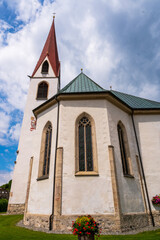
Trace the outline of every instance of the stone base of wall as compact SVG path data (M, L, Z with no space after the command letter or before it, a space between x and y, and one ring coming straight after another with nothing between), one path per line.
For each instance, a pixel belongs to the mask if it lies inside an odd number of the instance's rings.
M125 232L137 229L143 228L150 225L149 221L149 217L148 214L144 213L138 213L136 214L123 214L121 217L121 228L122 232Z
M102 233L113 232L120 232L120 223L119 219L116 219L114 215L92 215L92 216L100 225L101 230L102 228ZM75 216L76 215L65 216L61 215L63 216L54 216L53 223L53 230L58 231L60 231L71 232L72 226L72 221L75 221L78 216L79 215Z
M151 225L150 218L151 217L147 214L143 213L138 213L134 214L125 214L121 215L121 219L120 219L114 215L92 215L93 218L99 223L100 223L100 227L102 230L102 234L104 234L110 232L117 232L117 233L130 231L133 230L140 229ZM79 215L63 215L59 216L54 216L53 221L53 231L58 232L72 233L71 232L72 228L72 221L75 221L78 216ZM40 228L49 230L50 222L50 215L30 214L28 213L24 215L24 225ZM155 213L154 215L156 226L160 225L160 213Z
M24 212L25 204L8 204L8 206L7 213L10 214L24 214Z
M102 228L102 233L113 232L120 232L120 221L113 215L92 215L92 217L94 217L96 221L100 223L100 227ZM54 232L60 232L71 233L72 227L72 221L75 221L78 216L79 215L63 215L61 216L54 216L53 221L53 225L52 227ZM28 213L24 215L24 219L23 221L24 225L37 227L38 228L43 228L48 230L50 225L50 217L49 215L45 215L31 214Z
M50 215L46 215L34 214L25 214L24 217L23 221L24 225L37 227L38 228L43 228L49 230L50 219Z
M156 226L160 226L160 211L153 211L153 213L152 211L155 223ZM150 219L150 224L152 224L151 221Z

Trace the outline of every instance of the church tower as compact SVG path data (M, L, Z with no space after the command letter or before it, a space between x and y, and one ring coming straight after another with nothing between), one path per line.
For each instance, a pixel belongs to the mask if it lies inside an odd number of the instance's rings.
M30 160L32 159L33 153L34 144L37 144L33 141L36 127L36 120L33 114L32 110L40 105L46 101L58 92L60 87L60 64L58 54L55 31L54 18L46 41L39 59L34 70L32 75L30 78L30 83L24 115L23 120L20 137L19 144L17 152L17 158L15 164L12 184L8 208L8 213L23 213L27 194L27 185L29 173L30 165Z

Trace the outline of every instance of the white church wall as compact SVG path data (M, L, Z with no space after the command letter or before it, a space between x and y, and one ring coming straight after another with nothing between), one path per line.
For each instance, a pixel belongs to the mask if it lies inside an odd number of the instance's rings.
M120 201L121 209L123 213L127 213L144 212L144 207L140 183L138 170L136 160L137 149L131 120L131 116L117 107L111 103L107 101L106 102L106 106L108 110L109 126L111 139L111 143L114 147L117 173L118 181L118 185L120 197ZM123 173L121 157L119 145L118 133L117 129L117 125L120 120L124 125L126 129L128 140L130 152L131 160L131 165L132 171L134 178L132 178L124 177Z
M48 109L38 116L37 121L37 127L36 132L34 137L34 141L33 145L34 149L33 158L34 156L33 162L33 166L31 182L29 198L28 205L28 213L37 214L50 214L52 213L53 191L53 178L54 170L55 150L56 138L57 116L57 110L56 105L55 105ZM49 174L49 178L47 179L37 181L39 167L40 153L42 134L43 129L49 120L52 124L52 133L51 152L50 161Z
M58 78L42 79L38 79L32 78L30 82L29 90L27 98L22 125L19 143L18 150L19 152L17 156L16 163L14 169L13 180L11 190L12 195L11 193L9 200L9 204L24 204L26 195L27 184L29 171L29 165L30 159L33 155L33 147L32 149L33 140L35 133L36 130L30 131L31 125L31 117L34 117L32 110L44 102L46 100L36 100L37 94L37 88L39 83L44 80L48 82L49 86L48 98L49 97L50 98L55 90L55 86L58 82Z
M150 202L152 198L152 197L160 194L160 142L160 115L153 115L155 114L150 115L146 114L148 115L136 115L134 116L137 134L143 163L149 194ZM154 207L151 203L151 205L154 210Z
M105 103L105 100L84 100L78 101L62 101L60 109L60 127L58 147L63 147L63 172L62 195L62 215L85 214L107 214L114 213L114 207L111 178L110 165L108 153L108 145L110 145L109 131L108 124L107 111ZM97 144L98 166L98 170L99 176L75 176L75 123L78 116L84 112L88 113L95 121L96 137Z

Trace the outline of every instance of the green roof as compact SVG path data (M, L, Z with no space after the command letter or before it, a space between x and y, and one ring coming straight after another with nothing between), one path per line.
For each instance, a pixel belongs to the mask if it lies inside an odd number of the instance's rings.
M68 84L62 89L58 92L61 93L79 93L98 92L102 92L107 91L101 87L87 76L82 72Z
M97 92L99 93L101 92L112 93L113 96L117 98L125 104L132 109L160 109L160 102L153 101L146 99L123 93L116 91L113 90L109 91L105 90L82 72L63 88L60 90L58 94L64 93L62 94L78 93L93 93Z
M155 109L153 110L159 109L160 111L160 102L153 101L146 99L138 97L124 93L112 90L106 90L100 86L82 72L55 95L43 103L33 110L33 112L35 111L59 96L59 95L64 94L81 94L90 93L88 94L96 93L98 94L105 93L107 97L107 95L110 94L115 98L120 101L131 109L134 110L148 110Z
M153 101L146 99L142 98L127 94L116 91L111 90L110 92L120 100L129 106L130 108L135 109L160 109L160 102Z

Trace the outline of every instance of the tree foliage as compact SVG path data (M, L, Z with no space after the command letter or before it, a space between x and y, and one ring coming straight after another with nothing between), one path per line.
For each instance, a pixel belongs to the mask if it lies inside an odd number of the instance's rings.
M9 182L1 186L0 187L0 188L10 191L12 182L12 180L9 181Z

